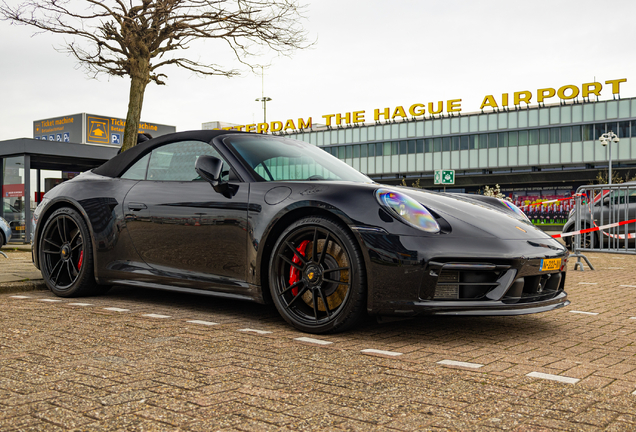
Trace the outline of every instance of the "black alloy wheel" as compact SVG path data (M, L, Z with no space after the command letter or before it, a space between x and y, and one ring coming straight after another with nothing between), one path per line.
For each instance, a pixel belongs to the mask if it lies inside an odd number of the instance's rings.
M360 321L365 306L366 280L363 261L353 236L338 224L330 219L318 216L304 218L294 223L284 231L275 245L270 261L269 283L273 300L279 312L286 321L300 330L311 333L324 333L345 330Z
M55 295L66 297L72 297L93 294L96 290L93 267L92 249L90 243L90 235L86 224L81 216L77 211L65 207L57 210L51 215L44 226L40 241L39 254L42 274L47 285Z

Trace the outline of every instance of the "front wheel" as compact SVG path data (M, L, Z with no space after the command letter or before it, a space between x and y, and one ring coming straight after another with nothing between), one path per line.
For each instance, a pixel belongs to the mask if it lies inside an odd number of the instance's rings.
M283 232L275 245L270 261L269 284L274 303L282 317L289 323L301 331L316 334L341 331L354 325L361 319L366 302L366 277L362 256L352 235L337 223L330 219L318 215L301 219L294 223Z
M96 294L99 288L94 278L93 259L89 230L83 218L76 210L65 207L55 211L45 223L39 245L39 256L43 278L51 291L55 294L62 297L73 297Z

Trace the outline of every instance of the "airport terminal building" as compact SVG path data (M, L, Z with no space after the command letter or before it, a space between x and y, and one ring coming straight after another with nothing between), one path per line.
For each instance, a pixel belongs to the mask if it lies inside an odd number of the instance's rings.
M610 131L616 132L621 142L613 144L612 157L614 170L629 176L636 176L636 98L626 99L517 109L488 113L474 113L466 115L352 127L334 128L330 130L294 133L289 136L319 146L379 182L398 184L405 177L407 184L421 178L421 185L434 188L433 179L434 170L456 169L454 190L471 192L488 185L500 184L504 190L517 190L569 189L592 180L608 167L609 149L599 143L600 134Z
M599 174L607 176L609 148L601 145L598 137L609 131L615 132L621 141L611 145L614 174L628 179L636 176L636 98L620 98L618 84L627 80L606 81L604 93L611 93L611 100L599 100L602 84L597 82L579 86L569 85L556 89L540 89L534 94L528 91L505 94L498 101L492 96L485 96L481 111L464 114L456 109L460 99L401 107L377 109L373 114L374 124L354 120L364 118L364 111L322 116L330 126L316 125L300 130L298 124L311 124L311 119L234 127L240 130L254 130L265 129L316 145L381 183L410 185L419 179L420 186L432 189L442 189L433 180L435 170L455 170L455 185L447 187L447 191L475 193L489 185L500 184L503 193L513 198L527 196L532 197L569 196L579 185L593 183ZM547 104L549 97L556 94L558 103Z

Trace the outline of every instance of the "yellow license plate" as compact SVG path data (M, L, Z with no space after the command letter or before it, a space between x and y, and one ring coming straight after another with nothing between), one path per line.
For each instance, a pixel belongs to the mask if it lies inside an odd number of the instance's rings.
M556 258L552 259L542 259L541 264L541 271L546 271L559 270L561 266L561 258Z
M23 226L18 226L14 228L17 230L15 231L20 231L25 230L25 227Z

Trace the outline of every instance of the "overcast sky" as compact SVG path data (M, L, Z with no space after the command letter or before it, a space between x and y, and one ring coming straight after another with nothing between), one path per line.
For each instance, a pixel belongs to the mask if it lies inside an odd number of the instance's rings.
M314 123L325 123L321 115L367 110L367 119L372 118L373 109L462 98L462 113L477 111L485 95L519 91L560 86L621 78L628 78L621 86L621 97L636 97L636 58L634 44L636 40L636 2L632 0L505 1L473 0L438 1L426 0L311 0L307 4L305 27L316 44L310 49L299 51L291 58L265 57L260 61L272 63L265 73L265 94L274 100L268 104L268 121L313 117ZM126 118L129 83L127 79L103 76L89 80L74 59L53 49L61 39L48 34L33 35L33 29L0 22L0 140L32 136L32 121L83 112ZM262 105L254 99L261 96L261 77L248 71L240 78L201 77L176 69L167 69L168 79L165 87L151 84L147 87L142 116L143 121L174 125L178 131L200 129L202 123L216 120L240 124L263 121ZM231 62L231 55L219 45L201 44L193 52L194 57L219 63ZM608 87L603 90L601 99L612 98Z

